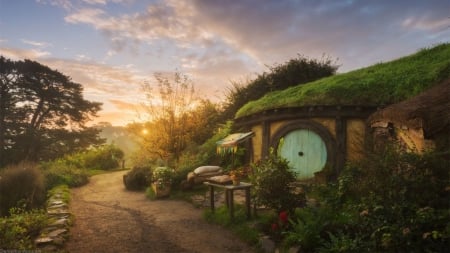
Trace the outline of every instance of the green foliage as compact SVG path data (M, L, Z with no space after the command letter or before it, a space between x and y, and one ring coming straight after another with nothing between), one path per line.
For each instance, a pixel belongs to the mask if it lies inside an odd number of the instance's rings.
M179 161L177 170L174 179L174 183L177 184L186 179L188 172L192 171L196 168L200 166L207 165L215 165L224 166L227 162L227 158L217 155L217 146L216 142L224 138L231 133L232 125L233 121L229 121L223 125L219 125L216 130L213 136L206 140L202 145L198 146L193 146L189 149L184 152Z
M58 195L58 199L61 199L64 203L69 204L71 199L70 191L68 185L64 184L63 185L59 185L51 188L47 193L48 199L47 201L51 200L53 196Z
M256 245L259 240L259 232L255 226L253 226L254 221L249 221L247 218L245 208L241 205L235 205L234 219L230 219L229 210L224 206L215 209L215 213L210 210L205 210L203 215L206 220L210 223L217 224L227 228L231 230L241 239L251 245Z
M98 129L85 127L85 123L100 110L100 103L87 101L83 97L83 85L74 82L67 76L37 62L28 60L20 61L12 61L0 56L0 116L0 166L16 163L25 159L33 161L51 160L68 153L72 153L103 141L97 137Z
M293 230L289 232L286 238L286 243L299 245L308 252L383 252L445 252L450 238L450 227L447 223L450 219L450 208L448 186L450 182L449 172L450 162L437 153L427 153L420 155L412 153L403 153L387 148L382 153L369 155L359 163L347 166L338 179L337 184L331 184L320 190L321 205L316 208L308 208L298 211L293 221Z
M47 217L45 211L40 209L35 209L28 211L17 208L11 208L9 217L0 217L0 250L29 250L34 248L33 238L37 236L41 230L47 225Z
M40 170L38 169L36 164L30 163L21 163L14 166L10 166L0 172L0 215L6 215L9 209L18 206L28 209L34 208L40 206L45 199L45 187L44 178Z
M66 160L62 159L58 159L51 162L42 163L41 166L45 179L47 189L50 189L58 185L66 184L70 187L76 187L84 185L89 182L89 174L87 170L81 169L74 165L68 164Z
M160 187L164 187L168 184L172 184L172 181L174 173L173 169L171 169L167 167L158 167L154 169L152 175L152 182L159 186Z
M120 166L120 162L122 161L124 156L124 152L120 149L114 145L110 144L111 145L104 145L97 148L88 150L84 155L84 168L97 169L108 170L117 168Z
M232 119L237 111L245 104L251 101L259 99L269 92L286 89L286 88L309 82L335 74L337 67L331 60L332 59L323 57L321 60L309 59L298 54L298 57L290 60L282 64L277 64L269 68L270 72L268 73L265 72L259 75L253 80L247 81L247 84L232 83L232 87L229 90L227 96L226 101L222 115L222 122Z
M141 167L133 167L133 169L123 176L123 181L126 188L126 189L131 190L139 191L140 190L146 189L146 187L149 187L152 181L152 170L150 166L144 167L145 166Z
M240 117L269 109L288 107L312 105L385 105L399 102L412 97L432 86L450 77L450 44L446 43L428 49L424 49L415 54L386 63L380 63L369 67L322 79L302 85L271 93L260 99L246 104L237 112L236 117Z
M291 184L296 181L295 172L290 168L286 159L278 156L271 152L268 158L260 161L256 164L252 164L253 173L250 177L253 187L252 192L254 195L256 203L260 205L264 205L277 211L277 212L286 211L291 211L296 207L300 205L299 201L301 201L296 194L292 193Z

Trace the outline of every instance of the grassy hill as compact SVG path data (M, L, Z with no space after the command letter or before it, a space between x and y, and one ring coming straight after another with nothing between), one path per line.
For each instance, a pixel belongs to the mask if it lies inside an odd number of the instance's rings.
M390 62L378 64L346 73L325 78L302 85L289 88L285 90L270 93L258 100L247 103L235 114L237 118L269 109L313 105L386 105L396 103L416 95L430 87L450 77L450 42L429 48L423 49L412 55L400 58Z

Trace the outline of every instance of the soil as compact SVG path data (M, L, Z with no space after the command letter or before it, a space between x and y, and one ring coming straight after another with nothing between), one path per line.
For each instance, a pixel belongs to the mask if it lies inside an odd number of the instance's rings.
M146 198L144 193L127 191L122 182L122 178L126 171L121 171L93 176L88 185L72 190L71 211L75 215L74 223L70 233L70 238L66 245L66 250L71 253L80 252L84 253L93 252L170 252L179 253L196 252L200 253L207 252L252 252L256 251L243 242L229 231L217 225L207 223L202 216L203 210L195 207L186 201L168 200L150 200Z

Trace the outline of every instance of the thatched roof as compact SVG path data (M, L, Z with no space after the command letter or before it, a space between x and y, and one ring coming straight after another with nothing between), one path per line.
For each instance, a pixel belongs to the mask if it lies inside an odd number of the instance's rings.
M385 125L392 123L398 127L407 127L413 129L422 129L425 138L431 137L438 133L446 131L447 133L450 132L450 79L448 79L443 82L435 86L412 98L385 108L372 114L368 120L370 126Z

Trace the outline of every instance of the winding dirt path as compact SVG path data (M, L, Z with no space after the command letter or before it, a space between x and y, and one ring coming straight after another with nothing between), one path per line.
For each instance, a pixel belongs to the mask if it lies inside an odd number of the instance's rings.
M93 176L88 185L72 190L71 210L75 217L74 225L71 229L71 235L65 249L70 253L107 252L168 252L179 253L196 252L200 253L219 252L255 252L252 248L242 242L227 230L215 225L209 224L202 219L202 209L197 209L187 202L170 200L149 201L142 192L134 192L126 191L122 182L122 175L127 172L122 171Z

